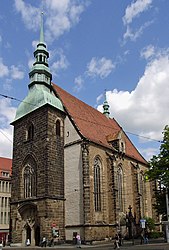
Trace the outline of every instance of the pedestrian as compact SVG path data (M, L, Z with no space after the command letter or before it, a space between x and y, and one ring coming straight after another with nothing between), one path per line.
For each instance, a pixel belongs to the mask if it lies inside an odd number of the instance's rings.
M117 234L115 235L115 239L114 246L115 244L114 249L118 248L119 250L119 235Z
M46 247L46 238L45 235L42 239L42 244L41 245L42 247Z
M141 235L141 240L140 244L143 244L145 241L144 232L142 230L140 237Z
M119 246L122 246L122 241L123 241L121 232L120 230L118 234L119 238Z
M26 246L30 246L30 240L29 237L26 241Z
M3 244L1 239L0 244L0 250L2 250Z
M147 244L148 244L148 232L147 231L145 232L144 243Z
M77 243L75 244L77 244L77 248L81 248L81 241L80 234L78 234L77 233L76 238Z

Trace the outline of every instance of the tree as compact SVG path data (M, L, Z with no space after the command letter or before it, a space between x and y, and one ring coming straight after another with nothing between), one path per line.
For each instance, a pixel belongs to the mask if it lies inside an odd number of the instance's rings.
M162 220L165 220L163 221L167 220L167 219L166 210L167 212L166 203L166 192L165 188L163 189L158 189L157 191L157 188L154 192L154 197L156 201L154 205L153 203L153 206L157 212L159 216L160 215L162 216Z
M150 168L148 172L147 173L149 179L152 180L156 180L158 184L158 188L156 188L155 192L156 204L154 204L154 206L159 214L166 214L165 195L167 189L168 191L169 187L169 126L165 126L163 133L163 141L161 142L160 151L158 155L152 157L149 163L150 163Z
M149 217L145 217L147 229L151 232L152 231L155 229L155 222L153 218Z

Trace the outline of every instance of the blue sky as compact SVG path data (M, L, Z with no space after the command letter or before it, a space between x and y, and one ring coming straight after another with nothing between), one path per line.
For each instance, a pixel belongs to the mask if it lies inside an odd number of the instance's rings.
M53 82L88 104L102 111L102 104L104 100L104 94L106 88L106 96L110 106L110 116L115 118L127 134L146 159L157 153L160 145L158 141L162 139L162 133L164 126L168 124L169 118L169 27L169 0L66 0L36 0L0 0L0 94L12 97L22 101L27 94L29 79L28 74L34 61L33 54L39 39L40 19L42 9L44 13L45 40L50 56L49 63L53 78ZM10 124L14 118L19 101L13 100L0 96L0 156L7 157L12 157L13 128ZM148 141L145 137L154 139Z

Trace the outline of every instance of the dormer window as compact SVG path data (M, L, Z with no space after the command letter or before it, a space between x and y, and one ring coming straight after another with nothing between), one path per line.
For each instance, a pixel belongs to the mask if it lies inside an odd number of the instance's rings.
M119 132L117 132L111 135L108 135L106 138L109 144L111 144L113 148L117 150L118 152L125 153L125 142L123 138L123 132L121 131Z
M113 140L111 143L113 147L117 150L119 150L119 140Z

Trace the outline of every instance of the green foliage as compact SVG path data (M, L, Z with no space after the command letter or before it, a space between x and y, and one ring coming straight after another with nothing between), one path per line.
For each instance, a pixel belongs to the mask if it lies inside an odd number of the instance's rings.
M150 232L149 234L149 238L153 238L154 239L162 237L164 237L164 233L163 232L155 231L154 232Z
M168 188L169 188L169 126L167 126L164 128L163 135L163 140L160 147L160 151L158 155L157 156L153 156L151 160L150 161L150 169L147 173L148 176L150 180L158 180L161 184L162 185Z
M155 196L156 202L157 203L153 204L153 206L157 212L158 214L162 215L162 220L166 220L166 209L167 211L166 206L166 190L164 189L160 189L162 190L155 190Z
M149 231L153 231L155 228L155 222L153 218L149 217L145 217L144 219L146 220L146 226L148 230Z
M167 188L168 190L169 186L169 127L168 125L164 127L163 136L163 141L161 142L160 151L158 155L152 157L149 163L150 167L149 171L147 171L146 175L148 176L149 180L156 180L159 184L155 191L155 195L156 203L154 204L153 205L158 213L163 215L163 218L166 214L166 202L165 193Z

